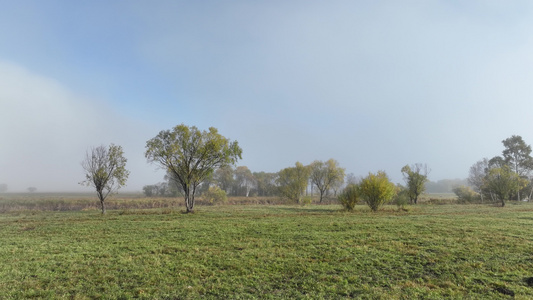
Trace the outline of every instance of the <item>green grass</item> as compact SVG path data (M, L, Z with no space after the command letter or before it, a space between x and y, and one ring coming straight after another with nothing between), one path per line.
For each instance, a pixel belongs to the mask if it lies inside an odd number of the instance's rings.
M283 206L233 206L199 207L194 215L166 208L139 210L111 210L104 217L96 211L56 212L12 211L0 214L0 299L41 298L91 299L96 298L127 299L131 298L162 299L228 298L237 299L263 298L268 299L290 298L425 299L506 299L511 292L518 299L533 299L533 289L525 280L533 275L533 204L508 204L506 208L484 205L422 205L410 208L410 212L398 212L392 206L374 214L360 205L354 213L342 212L339 205Z

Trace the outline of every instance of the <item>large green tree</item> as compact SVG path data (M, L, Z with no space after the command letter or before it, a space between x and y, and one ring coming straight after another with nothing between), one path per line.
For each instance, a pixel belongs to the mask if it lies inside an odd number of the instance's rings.
M187 212L193 212L195 201L195 194L198 186L218 168L235 164L237 160L242 158L242 150L238 145L237 141L231 141L218 133L216 128L210 127L208 131L202 131L193 125L191 127L181 124L170 130L161 131L157 136L147 141L145 156L148 161L166 169L183 192L185 200L185 204Z
M315 161L310 164L310 177L312 184L316 186L319 191L320 195L320 202L322 202L324 196L328 190L336 186L336 184L344 182L345 169L340 167L338 162L334 159L330 159L326 162L320 161Z
M278 173L278 178L275 180L279 187L280 193L282 196L294 201L300 203L308 181L309 175L309 168L305 166L299 162L296 162L295 167L289 167L282 170Z
M389 179L387 175L384 171L378 171L377 174L369 173L369 175L362 179L358 189L361 196L367 204L371 209L372 211L376 211L384 204L393 198L396 192L396 187Z
M417 163L410 166L406 165L401 169L404 179L406 183L407 192L411 203L417 204L418 198L425 190L425 185L428 180L427 176L429 172L426 164Z
M112 193L117 192L119 188L125 185L130 172L125 167L127 160L124 156L122 147L111 144L109 147L99 146L86 152L86 156L82 164L85 174L86 179L79 184L93 186L96 190L97 195L100 201L102 214L105 214L106 210L105 205L105 199Z

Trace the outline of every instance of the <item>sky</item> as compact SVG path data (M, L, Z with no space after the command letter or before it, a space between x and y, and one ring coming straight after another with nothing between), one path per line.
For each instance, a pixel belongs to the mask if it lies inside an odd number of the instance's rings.
M431 169L429 180L466 178L471 165L482 158L500 155L503 148L501 141L513 135L521 135L527 144L533 143L533 1L336 1L207 1L120 1L0 0L0 183L8 184L9 191L23 191L32 186L41 191L90 191L77 183L85 179L81 163L90 147L113 144L123 146L130 175L125 191L139 191L146 185L163 181L164 171L148 163L144 156L146 141L163 131L183 123L204 130L214 126L223 135L241 146L244 155L238 163L254 171L277 172L298 162L308 164L315 160L336 159L347 172L359 176L384 169L393 182L402 182L401 167L407 164L424 163Z

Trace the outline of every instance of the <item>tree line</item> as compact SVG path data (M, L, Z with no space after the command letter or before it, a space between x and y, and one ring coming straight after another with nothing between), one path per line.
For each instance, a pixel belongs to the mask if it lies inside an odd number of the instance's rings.
M335 197L339 189L344 186L345 178L349 181L339 198L344 199L349 191L355 192L355 198L349 201L353 202L361 197L372 209L376 210L383 204L396 196L408 198L411 203L416 204L419 196L424 192L428 170L427 165L418 164L402 167L402 172L406 181L406 187L391 183L386 173L381 171L358 180L353 175L347 176L336 160L321 161L317 160L306 166L299 162L293 167L287 167L276 173L252 172L245 166L233 168L237 161L242 158L242 150L236 141L231 141L218 133L217 129L212 127L207 130L202 131L195 127L182 124L168 130L163 130L155 137L147 141L145 156L149 162L166 170L165 182L143 187L144 192L148 195L183 195L187 212L194 212L195 196L202 192L206 192L217 198L224 197L228 194L248 197L252 194L260 196L280 196L300 204L308 186L316 190L321 203L331 192ZM105 213L105 198L125 185L130 172L125 167L127 161L121 147L112 144L108 147L100 146L87 151L85 159L82 163L86 178L81 184L94 187L100 201L102 213Z
M486 158L481 159L470 167L468 181L470 187L466 186L462 186L455 189L456 194L464 201L493 201L501 203L501 206L505 206L506 200L529 201L533 195L533 179L532 175L533 167L533 158L531 155L532 150L531 146L525 143L521 136L515 135L502 141L504 148L501 156L496 156L490 159Z

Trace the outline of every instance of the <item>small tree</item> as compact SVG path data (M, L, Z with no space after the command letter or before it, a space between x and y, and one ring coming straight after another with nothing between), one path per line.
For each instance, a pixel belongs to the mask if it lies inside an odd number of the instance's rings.
M305 166L299 162L297 162L294 167L285 168L278 173L278 177L276 181L279 187L281 196L285 197L298 203L300 203L302 197L306 187L307 187L307 181L309 177L309 168Z
M310 177L312 184L316 186L319 191L320 195L320 201L321 203L325 194L329 189L333 188L337 185L340 186L344 180L345 172L344 168L340 168L338 163L335 159L331 159L326 162L320 161L315 161L309 165L310 171Z
M377 174L370 173L367 177L363 178L359 186L359 190L362 197L365 201L372 211L377 211L381 206L387 202L392 199L395 194L396 190L396 186L390 181L386 173L382 171L378 171Z
M27 189L29 193L33 193L37 191L37 188L35 187L28 187Z
M102 145L87 151L85 160L82 162L82 166L85 172L86 180L80 183L80 184L94 187L100 201L102 214L105 214L106 210L104 200L111 194L117 192L119 188L125 185L130 172L125 169L127 159L123 156L124 154L121 146L117 146L112 144L107 148Z
M505 201L509 199L512 192L517 190L521 188L527 184L527 181L519 177L519 175L512 171L510 167L506 165L505 166L490 169L487 174L485 178L485 185L487 189L501 201L502 208L505 206Z
M428 180L427 176L429 172L427 165L418 163L411 166L405 165L401 170L404 176L405 181L407 186L408 193L411 203L417 204L418 197L425 191L425 184Z
M0 193L3 193L7 191L8 189L8 185L6 184L0 184Z
M187 212L193 212L195 201L195 194L199 185L213 173L215 169L229 165L233 165L238 159L242 158L242 150L236 141L232 142L218 133L217 129L212 127L207 131L201 131L197 128L193 126L191 127L181 124L170 130L161 131L157 136L147 141L145 156L150 163L154 163L164 168L171 174L170 178L179 186L183 193Z
M351 211L356 207L354 206L358 203L359 199L358 193L359 193L358 189L359 187L355 184L348 184L339 195L338 198L339 201L345 210Z

